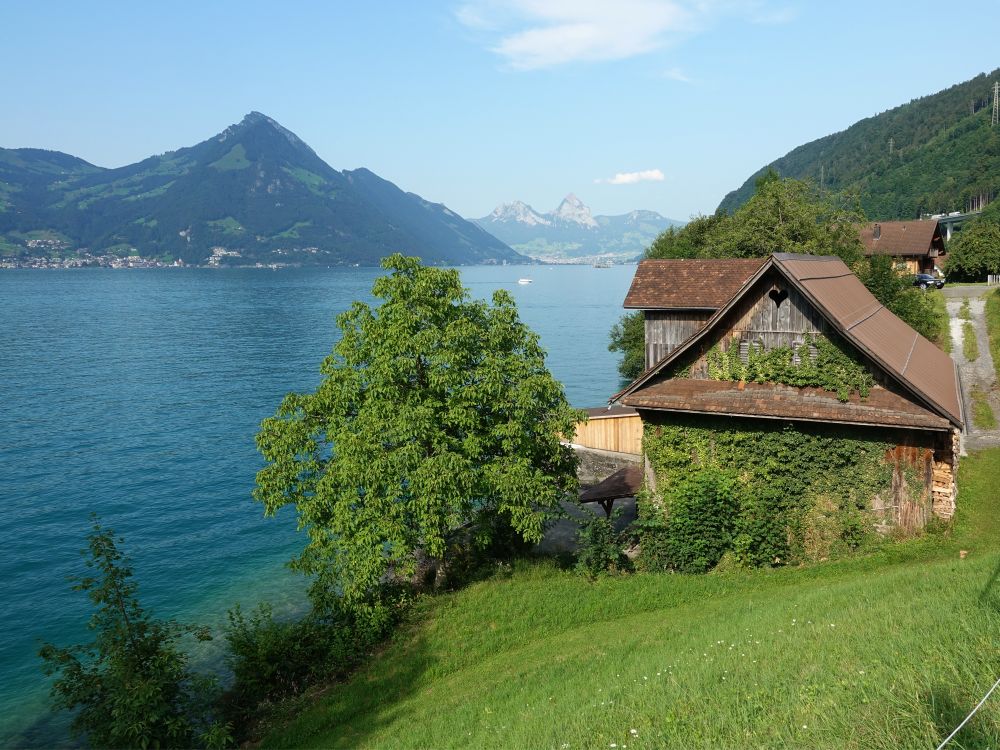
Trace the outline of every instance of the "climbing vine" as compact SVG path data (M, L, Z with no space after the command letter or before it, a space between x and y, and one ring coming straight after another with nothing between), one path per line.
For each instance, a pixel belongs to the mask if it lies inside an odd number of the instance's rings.
M767 350L758 342L753 342L748 346L746 362L741 358L739 338L734 337L726 350L717 344L706 355L707 374L710 379L755 382L762 383L769 382L801 387L818 387L836 393L839 401L846 402L852 392L858 392L862 399L867 397L874 383L874 378L867 368L842 347L825 337L815 334L809 341L796 347L785 346Z
M643 447L656 475L658 503L644 501L643 548L655 552L656 560L639 564L646 568L692 569L691 561L714 565L724 553L741 564L755 566L792 563L846 554L872 541L871 498L890 491L893 467L884 459L891 441L861 436L845 428L803 433L793 427L727 419L683 418L666 425L646 424ZM702 537L699 548L679 551L677 547L713 528L718 537L710 541L712 556L701 554L707 543ZM724 507L732 517L713 525L705 520L705 510L715 512ZM692 529L676 528L678 524L690 525ZM675 501L681 513L673 513ZM700 534L691 533L696 523Z

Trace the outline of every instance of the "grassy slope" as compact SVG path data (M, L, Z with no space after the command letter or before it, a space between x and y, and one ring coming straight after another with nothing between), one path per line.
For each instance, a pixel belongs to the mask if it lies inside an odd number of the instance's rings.
M952 533L893 545L867 557L797 569L697 576L641 575L590 582L546 564L525 565L508 578L491 580L423 603L393 643L349 682L332 688L290 725L271 734L264 745L284 747L735 747L929 747L951 730L1000 674L1000 590L993 586L1000 568L1000 520L995 512L993 483L1000 472L1000 449L963 459L959 513ZM991 699L952 747L995 746L1000 735L1000 699ZM958 549L969 550L968 559L959 560Z
M986 305L985 314L991 354L997 376L998 383L1000 383L1000 288L986 294Z

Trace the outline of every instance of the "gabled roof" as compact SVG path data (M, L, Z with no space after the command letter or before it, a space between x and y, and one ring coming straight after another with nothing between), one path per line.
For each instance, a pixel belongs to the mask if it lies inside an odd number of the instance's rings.
M764 258L750 259L657 259L640 261L624 304L624 308L653 310L684 309L714 310L724 305L765 262Z
M944 247L937 220L875 222L860 228L859 235L867 255L912 256L927 256L933 250L943 251Z
M703 328L649 369L623 391L613 396L612 400L626 399L627 405L639 405L629 398L665 368L706 337L756 280L773 268L798 290L845 340L866 355L888 375L929 409L961 429L963 417L957 370L951 358L893 314L876 299L838 257L775 253L742 286L732 298L711 317Z

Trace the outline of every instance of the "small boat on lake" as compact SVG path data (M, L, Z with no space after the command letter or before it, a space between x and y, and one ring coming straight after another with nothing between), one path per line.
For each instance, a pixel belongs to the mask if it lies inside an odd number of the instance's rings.
M521 285L525 285L530 284L534 281L530 278L524 277L526 278L519 278L517 283Z

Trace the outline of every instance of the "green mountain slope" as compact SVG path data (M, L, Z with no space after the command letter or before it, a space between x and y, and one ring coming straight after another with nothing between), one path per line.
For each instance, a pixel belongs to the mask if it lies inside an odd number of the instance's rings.
M58 237L66 249L87 248L94 254L113 252L178 258L199 264L215 253L229 263L288 262L319 264L376 264L381 257L396 251L422 256L426 262L454 264L524 260L507 246L444 208L402 191L371 173L369 181L380 181L379 191L359 186L360 180L330 167L294 134L260 113L251 113L242 122L199 144L116 169L101 169L63 154L24 149L0 151L0 248L19 247L21 253L46 252L47 247L29 247L31 237Z
M782 176L811 180L832 191L849 191L859 193L862 205L869 217L882 220L916 218L922 213L936 213L967 209L968 201L981 195L995 193L1000 187L1000 127L990 127L993 81L1000 79L1000 69L860 121L847 129L796 148L749 177L739 189L728 194L718 208L731 213L752 196L755 181L770 167Z

